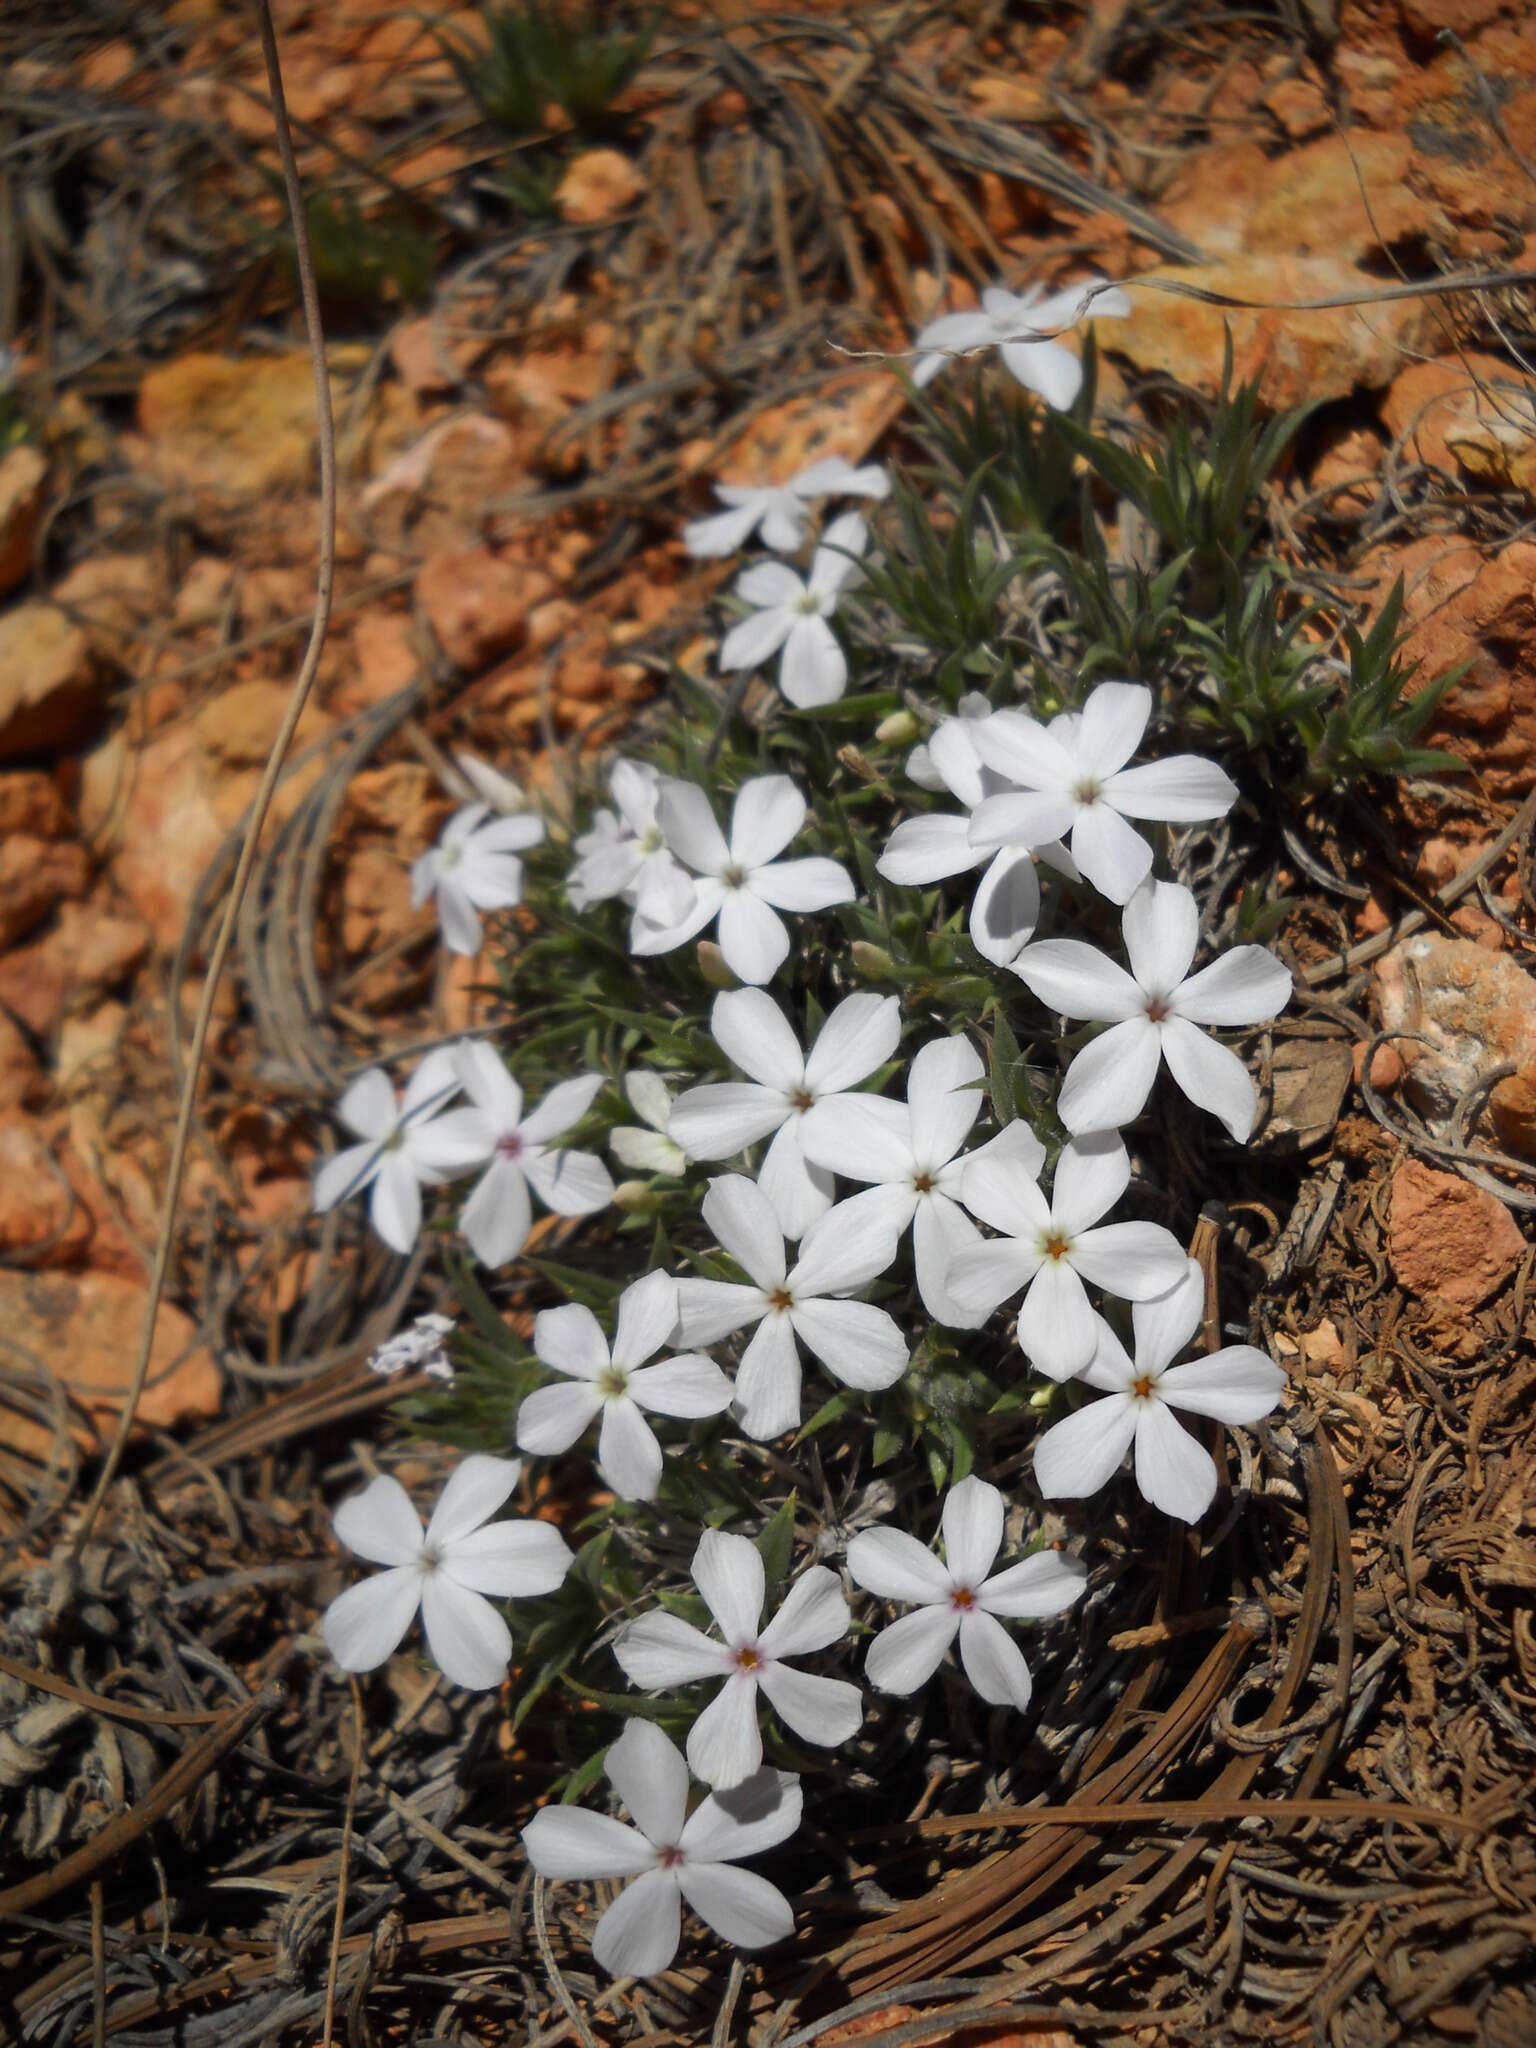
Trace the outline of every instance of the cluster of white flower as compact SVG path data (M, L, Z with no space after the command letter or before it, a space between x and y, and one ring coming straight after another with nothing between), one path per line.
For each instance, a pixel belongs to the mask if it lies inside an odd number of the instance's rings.
M1133 1179L1123 1128L1143 1110L1163 1061L1183 1094L1244 1141L1257 1112L1247 1067L1209 1031L1271 1019L1289 998L1290 974L1262 947L1236 946L1193 973L1200 919L1190 890L1153 877L1155 848L1137 827L1219 820L1239 794L1220 766L1191 755L1133 764L1153 707L1145 686L1105 681L1049 723L967 696L909 758L911 782L959 807L917 811L895 826L875 865L891 885L923 888L979 872L968 924L976 951L1060 1017L1109 1027L1073 1052L1056 1103L1068 1135L1051 1168L1040 1136L995 1099L991 1134L967 1149L987 1098L983 1057L962 1027L917 1045L896 1098L904 1019L895 995L847 994L812 1032L766 991L792 949L785 920L857 901L850 872L821 854L783 857L807 824L807 799L785 774L746 780L723 827L708 789L622 760L566 879L570 904L626 903L635 958L671 953L714 925L723 962L742 985L714 998L709 1027L730 1080L631 1071L622 1085L639 1123L611 1131L612 1153L629 1172L678 1181L699 1162L730 1163L704 1190L701 1221L739 1274L646 1272L617 1296L611 1328L575 1301L537 1315L532 1349L553 1378L521 1403L515 1439L527 1457L563 1454L595 1424L601 1480L628 1502L657 1498L666 1456L654 1424L731 1416L747 1438L774 1441L799 1427L807 1358L844 1388L877 1395L908 1372L910 1337L889 1307L866 1298L911 1241L911 1273L928 1317L970 1331L1016 1300L1015 1341L1031 1369L1094 1394L1037 1438L1033 1476L1045 1498L1091 1494L1133 1453L1136 1484L1155 1508L1191 1524L1208 1510L1219 1482L1213 1458L1176 1415L1254 1424L1279 1402L1285 1376L1248 1345L1177 1363L1207 1318L1203 1274L1161 1224L1111 1216ZM860 1728L864 1699L850 1681L801 1667L843 1640L853 1623L842 1580L822 1563L800 1571L767 1624L764 1555L745 1535L706 1528L691 1564L714 1634L659 1605L622 1626L613 1650L630 1683L651 1692L717 1683L679 1754L654 1725L632 1719L607 1754L607 1776L636 1825L568 1807L539 1813L523 1836L535 1871L551 1879L634 1879L600 1920L593 1948L608 1969L644 1975L671 1962L684 1900L729 1941L756 1948L790 1931L782 1894L733 1863L792 1835L802 1813L799 1781L763 1767L762 1704L804 1743L836 1747ZM400 1253L417 1241L424 1190L478 1171L458 1228L484 1265L516 1259L532 1229L532 1195L561 1216L591 1215L617 1192L598 1158L556 1143L593 1106L603 1075L563 1081L533 1110L491 1046L468 1041L429 1053L400 1096L378 1068L355 1079L337 1113L356 1140L316 1174L317 1210L366 1191L375 1230ZM484 1688L506 1676L512 1642L494 1599L551 1593L573 1560L552 1526L492 1520L517 1483L518 1463L475 1455L459 1465L424 1533L400 1486L382 1477L337 1513L337 1535L386 1571L342 1594L325 1615L325 1639L348 1671L390 1656L420 1605L429 1647L449 1678ZM1030 1699L1030 1670L1004 1623L1059 1614L1085 1590L1083 1563L1047 1549L995 1572L1007 1506L997 1487L970 1475L942 1503L943 1559L908 1533L872 1527L848 1544L847 1577L873 1599L910 1609L873 1634L864 1669L877 1690L908 1695L932 1677L951 1648L983 1701L1021 1711ZM760 562L735 585L748 610L720 648L727 672L778 658L782 695L802 711L842 697L848 658L829 621L869 538L863 516L847 512L828 527L803 577L783 562ZM436 895L447 945L474 950L481 911L519 902L522 853L543 835L512 786L470 779L479 796L416 867L417 896ZM953 353L997 345L1011 374L1058 407L1077 395L1078 363L1051 337L1085 313L1124 315L1124 296L1096 282L1043 301L986 293L982 312L939 319L919 335L921 384ZM771 549L800 547L816 496L886 494L884 472L827 462L780 489L720 489L726 509L686 530L692 554L723 557L758 532ZM1119 909L1127 968L1079 937L1042 937L1041 867L1050 871L1054 918L1092 891ZM1130 1302L1134 1360L1093 1297ZM689 1818L689 1769L712 1789ZM735 1339L733 1374L708 1353Z

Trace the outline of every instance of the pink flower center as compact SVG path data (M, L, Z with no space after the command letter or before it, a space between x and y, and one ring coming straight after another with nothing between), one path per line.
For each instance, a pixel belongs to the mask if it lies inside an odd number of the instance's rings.
M1142 1374L1133 1381L1131 1390L1134 1396L1143 1400L1150 1399L1153 1394L1155 1382L1151 1375Z
M1160 997L1148 998L1145 1008L1145 1015L1153 1024L1159 1024L1168 1019L1170 1012L1167 1000Z
M668 1870L675 1870L681 1868L686 1860L684 1854L678 1847L668 1847L661 1852L661 1868Z
M498 1139L497 1152L502 1159L517 1160L523 1153L523 1142L518 1132L511 1132Z
M738 1669L743 1672L754 1673L761 1669L763 1660L757 1649L749 1645L743 1645L736 1651L735 1660Z
M952 1605L963 1612L972 1610L976 1604L974 1592L969 1587L957 1586L952 1593Z

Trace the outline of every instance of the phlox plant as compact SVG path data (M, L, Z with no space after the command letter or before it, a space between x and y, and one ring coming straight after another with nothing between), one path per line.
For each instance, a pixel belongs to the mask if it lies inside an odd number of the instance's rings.
M917 338L915 466L894 492L878 469L824 462L792 484L734 485L685 529L696 554L749 553L722 591L717 675L676 674L668 714L595 773L543 835L482 776L468 781L485 803L424 868L451 947L485 920L484 976L501 998L489 1031L432 1051L408 1076L363 1075L337 1105L351 1144L319 1170L317 1207L351 1202L397 1253L422 1233L461 1307L449 1380L413 1398L409 1419L469 1454L428 1525L381 1479L337 1516L342 1542L388 1568L334 1603L324 1633L348 1670L382 1662L423 1608L427 1649L460 1685L510 1684L513 1721L585 1700L584 1753L549 1773L523 1820L530 1864L547 1881L633 1880L597 1923L597 1960L636 1975L671 1963L685 1904L725 1943L753 1950L790 1932L793 1903L734 1859L766 1853L792 1893L816 1868L787 1844L804 1812L830 1820L858 1747L954 1688L1010 1721L1009 1751L1023 1759L1041 1664L1060 1675L1093 1632L1060 1617L1119 1603L1160 1561L1159 1524L1200 1526L1224 1487L1216 1428L1255 1427L1285 1399L1285 1379L1232 1314L1207 1327L1206 1275L1185 1249L1206 1200L1243 1189L1259 1117L1251 1035L1284 1010L1292 980L1279 954L1246 941L1204 855L1215 830L1273 830L1271 772L1287 736L1225 716L1241 688L1200 668L1223 609L1169 639L1157 673L1109 674L1064 562L1104 570L1102 468L1073 460L1096 434L1093 339L1071 352L1065 332L1083 313L1135 318L1127 297L1094 284L939 318ZM1171 471L1196 477L1204 444L1238 466L1242 488L1204 494L1198 543L1240 576L1264 547L1261 486L1277 440L1225 396L1216 421L1186 425ZM945 574L989 581L961 660L912 541L919 501L931 533L962 532ZM560 1548L494 1516L519 1480L549 1481ZM1107 1531L1131 1532L1117 1576L1099 1569ZM1171 557L1157 603L1193 602Z

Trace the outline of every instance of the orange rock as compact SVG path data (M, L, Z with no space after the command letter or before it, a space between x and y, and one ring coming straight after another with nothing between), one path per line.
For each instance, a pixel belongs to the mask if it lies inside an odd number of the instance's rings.
M48 461L40 449L29 442L11 448L0 461L0 595L5 594L25 579L32 569L33 548L42 508Z
M100 710L105 686L85 633L55 606L29 600L0 615L0 760L79 745L83 733Z
M0 1270L0 1324L19 1359L36 1361L48 1382L61 1385L68 1397L72 1432L89 1448L102 1444L120 1413L148 1300L146 1284L102 1272L30 1274ZM195 1324L172 1303L160 1308L147 1382L136 1415L141 1428L169 1428L190 1420L207 1420L219 1412L222 1382L214 1359L198 1342ZM28 1455L43 1455L52 1439L49 1430L29 1417L13 1415L6 1422L8 1444Z
M23 770L0 773L0 841L15 834L50 840L68 837L73 827L70 816L53 776L42 771Z
M505 560L482 548L434 556L424 563L416 579L416 596L444 653L460 670L474 674L492 659L523 643L529 611L554 593L553 583L539 570Z
M224 499L250 497L272 488L309 482L315 465L316 411L313 370L307 352L294 352L278 356L242 358L203 353L186 355L148 371L139 389L139 427L146 439L148 465L163 484ZM359 351L332 350L331 363L356 364ZM339 407L345 388L333 374L333 405ZM269 117L262 108L259 117L269 127Z
M1372 1055L1370 1063L1370 1083L1379 1092L1388 1092L1399 1084L1405 1071L1402 1059L1390 1044L1379 1044ZM1353 1045L1353 1076L1356 1087L1361 1084L1365 1071L1365 1058L1369 1041L1362 1040Z
M1361 517L1375 502L1378 490L1375 482L1386 447L1380 434L1370 427L1346 428L1327 437L1307 483L1312 494L1327 493L1324 509L1330 518Z
M1393 948L1373 969L1372 1002L1382 1027L1405 1034L1397 1046L1411 1099L1436 1127L1444 1126L1463 1097L1493 1068L1511 1065L1516 1071L1494 1085L1487 1105L1498 1143L1524 1157L1536 1158L1536 980L1509 955L1491 952L1471 939L1416 936Z
M1508 1208L1491 1194L1454 1174L1435 1171L1412 1159L1394 1173L1390 1195L1389 1254L1394 1276L1408 1292L1463 1310L1474 1309L1498 1290L1526 1254L1525 1240Z
M1536 444L1536 385L1502 358L1471 350L1462 356L1409 365L1397 376L1382 403L1382 419L1394 437L1406 440L1407 457L1449 475L1474 474L1525 487L1536 482L1536 468L1528 454Z
M412 621L402 613L370 611L358 617L350 639L356 672L344 678L329 699L330 707L343 716L378 705L409 685L421 670L421 659L414 644Z
M150 936L142 921L121 916L108 904L98 900L81 904L66 902L61 906L56 926L36 941L0 955L0 1002L39 1038L50 1034L69 1002L83 993L98 993L119 987L141 965L149 950Z
M232 564L218 556L200 556L191 563L176 593L173 608L173 618L178 626L191 629L216 623L224 617L229 607L235 580L235 571Z
M1392 574L1402 569L1408 577L1405 622L1411 629L1404 658L1420 663L1417 680L1422 687L1462 662L1470 666L1444 699L1424 741L1459 754L1477 769L1491 795L1521 796L1536 783L1536 544L1515 541L1486 561L1477 549L1434 539L1412 544L1392 557Z
M7 1264L33 1269L43 1266L69 1266L81 1263L91 1236L91 1217L74 1195L42 1128L32 1118L12 1113L0 1114L0 1255Z
M82 896L90 880L91 864L85 849L76 842L49 842L12 834L0 842L0 948L7 947L36 928L63 898Z
M134 47L126 38L117 38L91 51L81 62L79 74L80 84L86 91L108 93L132 74L138 63Z
M170 951L179 943L192 896L224 839L227 828L215 808L197 735L190 724L171 725L140 749L130 749L119 731L88 755L83 768L80 802L82 828L107 858L112 879L151 930L157 951Z
M425 929L429 913L412 908L409 869L400 855L389 848L369 844L358 848L345 865L341 887L342 946L349 958L379 952L417 925Z
M1378 389L1392 381L1406 350L1419 347L1429 334L1431 315L1420 302L1404 301L1306 311L1303 302L1377 292L1380 280L1333 255L1242 255L1200 269L1161 267L1131 281L1132 317L1094 323L1100 350L1127 358L1141 371L1167 374L1192 389L1212 394L1220 378L1224 330L1231 327L1235 380L1259 379L1266 404L1279 411L1308 401L1345 398L1357 389ZM1155 288L1163 280L1253 303L1235 308L1209 305Z
M648 188L645 176L631 160L615 149L604 148L585 152L572 159L555 192L555 204L563 219L575 225L593 225L612 219L632 206Z
M48 1094L47 1078L21 1031L4 1011L0 1009L0 1108L15 1109L32 1105L43 1100Z

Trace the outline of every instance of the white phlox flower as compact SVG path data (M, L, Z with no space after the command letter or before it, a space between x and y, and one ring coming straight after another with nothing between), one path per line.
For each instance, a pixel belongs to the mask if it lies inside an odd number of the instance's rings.
M661 779L654 767L621 759L613 763L608 784L614 808L598 808L589 830L573 842L577 859L567 880L567 895L574 908L582 911L595 902L621 897L640 914L662 924L674 923L688 915L694 900L694 882L669 851L657 813Z
M1004 1534L1005 1504L998 1489L972 1474L949 1490L943 1508L944 1562L909 1534L882 1526L857 1535L848 1545L847 1566L856 1583L875 1596L913 1606L914 1610L883 1630L870 1642L865 1673L876 1688L902 1696L914 1692L931 1677L957 1635L961 1663L974 1690L990 1704L1025 1709L1033 1690L1028 1665L1002 1621L1045 1618L1063 1611L1083 1594L1087 1569L1077 1560L1045 1550L989 1576Z
M1045 1006L1072 1018L1107 1022L1111 1027L1075 1055L1062 1085L1057 1106L1064 1125L1074 1133L1122 1126L1141 1113L1163 1061L1186 1097L1218 1118L1236 1141L1247 1141L1257 1114L1257 1092L1242 1059L1199 1027L1252 1025L1277 1016L1291 996L1292 974L1268 950L1255 945L1235 946L1192 976L1189 972L1197 945L1199 914L1194 896L1185 886L1148 879L1126 903L1121 924L1130 973L1081 940L1051 940L1025 949L1012 968Z
M663 1454L644 1412L691 1420L719 1414L732 1402L732 1385L714 1361L692 1353L650 1364L644 1363L667 1343L678 1321L677 1285L669 1275L654 1271L625 1289L619 1298L612 1350L596 1317L584 1305L569 1303L537 1314L532 1341L538 1359L565 1379L527 1395L517 1417L517 1446L530 1454L549 1457L567 1450L594 1420L601 1416L598 1457L600 1475L621 1499L654 1500L662 1474Z
M868 527L860 514L848 513L831 523L816 550L807 576L778 561L760 561L745 571L735 584L735 595L753 609L724 636L719 652L720 667L727 672L755 668L779 651L778 685L787 701L801 709L819 708L842 698L848 674L845 652L828 622L836 610L842 593L859 572L858 558L868 542Z
M509 816L525 812L529 806L529 797L517 781L464 751L455 751L453 760L471 800L483 802L494 812Z
M889 478L878 463L856 467L842 458L827 458L814 463L784 486L743 486L716 484L715 491L726 510L689 523L682 534L685 548L693 557L718 559L739 551L756 530L764 544L779 554L798 550L808 530L808 505L824 496L855 496L879 501L889 495Z
M804 1054L782 1009L762 989L746 988L718 995L711 1011L711 1032L726 1057L749 1078L742 1082L704 1084L681 1093L672 1107L668 1133L691 1159L717 1160L732 1157L773 1135L756 1181L773 1206L784 1235L797 1241L831 1205L834 1193L833 1172L808 1162L802 1147L803 1121L816 1104L842 1097L894 1056L900 1037L900 1007L897 998L859 992L846 998L831 1011L809 1052Z
M532 1225L530 1186L547 1208L567 1217L592 1214L612 1201L615 1187L604 1163L587 1153L563 1149L552 1143L584 1115L603 1084L603 1075L589 1075L555 1085L537 1108L525 1114L522 1090L492 1047L483 1041L468 1041L453 1049L454 1069L473 1107L460 1115L476 1146L473 1164L486 1168L460 1215L460 1231L481 1263L493 1267L505 1264L523 1248Z
M986 848L972 843L972 816L983 801L1015 787L983 760L978 750L978 734L993 715L984 698L963 699L961 713L938 724L925 746L914 750L907 768L923 788L944 788L968 808L962 813L930 813L905 819L894 829L877 864L877 873L898 886L922 887L985 867L973 899L968 925L973 945L993 965L1007 966L1033 936L1039 919L1041 898L1035 862L1043 862L1074 882L1081 879L1072 858L1059 843L1043 842L1031 848L1015 845Z
M645 1127L621 1126L609 1132L608 1147L623 1166L632 1172L679 1178L686 1171L687 1156L671 1136L669 1129L673 1098L664 1081L649 1069L635 1069L626 1075L623 1084L626 1097Z
M446 1677L465 1688L483 1690L499 1685L507 1674L512 1646L510 1630L490 1599L524 1599L551 1593L561 1584L574 1558L556 1528L542 1521L491 1521L519 1480L521 1462L477 1454L464 1458L449 1478L425 1531L405 1489L392 1476L378 1475L363 1492L341 1503L332 1521L336 1536L354 1553L387 1568L344 1592L327 1607L320 1626L327 1645L342 1670L368 1671L385 1662L401 1642L419 1606L429 1650Z
M781 862L778 856L804 825L807 808L803 795L786 776L764 776L745 783L734 798L729 843L722 833L705 794L697 785L675 780L663 782L659 813L669 848L696 876L694 904L685 917L670 926L657 923L637 911L630 950L642 958L676 949L718 919L718 940L725 962L741 982L760 985L770 980L789 953L789 936L778 911L815 912L855 900L857 890L845 868L831 859L815 856Z
M793 1932L793 1912L783 1894L764 1878L734 1865L788 1839L800 1825L803 1798L797 1777L765 1767L730 1791L712 1793L688 1816L689 1771L675 1746L655 1724L633 1718L606 1752L605 1776L633 1817L634 1826L576 1806L552 1804L538 1812L521 1836L530 1862L541 1878L559 1881L631 1880L597 1922L591 1949L597 1963L616 1977L650 1977L669 1967L679 1944L683 1901L716 1933L737 1948L756 1951Z
M1198 1522L1210 1505L1219 1482L1211 1454L1176 1420L1175 1410L1228 1425L1251 1425L1270 1413L1281 1400L1287 1377L1271 1359L1253 1346L1235 1345L1183 1364L1172 1364L1200 1328L1206 1304L1201 1267L1189 1260L1178 1285L1159 1298L1133 1306L1134 1364L1109 1326L1099 1319L1097 1348L1083 1379L1108 1397L1088 1403L1045 1432L1034 1448L1035 1477L1046 1498L1085 1496L1102 1488L1134 1444L1136 1481L1144 1497L1161 1512L1190 1524Z
M925 1308L939 1322L958 1328L970 1320L950 1297L946 1278L956 1254L984 1241L961 1207L963 1172L971 1162L986 1157L1002 1158L1033 1179L1045 1161L1045 1149L1026 1122L1015 1120L968 1157L959 1153L982 1106L983 1061L962 1035L930 1041L915 1055L909 1071L906 1105L863 1093L819 1101L804 1118L802 1142L811 1161L870 1187L842 1204L845 1217L871 1216L896 1239L911 1225L916 1279Z
M1151 870L1152 848L1128 820L1135 819L1188 823L1223 817L1237 799L1237 787L1218 764L1195 755L1179 755L1128 768L1151 714L1152 693L1140 683L1104 682L1091 691L1080 713L1063 713L1044 726L1020 711L1001 711L975 729L975 744L986 764L1018 788L984 798L971 816L970 841L980 851L1036 845L1070 836L1070 853L1082 875L1107 898L1122 905Z
M453 953L472 956L480 950L484 935L479 912L516 908L523 898L523 864L519 856L542 841L546 831L543 819L528 810L510 815L497 815L483 801L460 810L450 819L437 844L419 857L411 869L412 907L419 908L434 897L444 944Z
M312 1188L315 1211L323 1214L351 1195L369 1191L369 1218L378 1236L397 1253L408 1254L415 1245L422 1224L422 1191L473 1169L481 1157L460 1116L440 1114L460 1087L450 1048L441 1047L424 1056L399 1098L385 1070L372 1067L356 1077L337 1104L337 1119L361 1142L344 1148L318 1167Z
M712 1180L701 1211L717 1242L750 1277L746 1284L685 1277L678 1281L680 1343L706 1347L751 1324L757 1324L736 1373L735 1397L744 1433L764 1441L797 1427L801 1419L801 1366L797 1338L836 1380L864 1391L878 1391L900 1380L908 1361L907 1345L895 1320L879 1306L847 1298L891 1266L897 1245L884 1217L845 1202L830 1209L806 1232L793 1270L787 1266L783 1233L769 1199L744 1176L725 1176Z
M445 1340L454 1328L452 1318L429 1312L416 1318L411 1326L377 1348L368 1358L368 1368L383 1377L391 1378L406 1370L419 1370L432 1377L451 1382L455 1374L445 1348Z
M1049 1203L1037 1182L1009 1161L983 1157L966 1165L961 1196L971 1213L1003 1235L955 1256L946 1282L952 1296L967 1314L980 1318L1026 1288L1017 1316L1018 1343L1036 1370L1060 1381L1081 1373L1093 1357L1099 1325L1085 1292L1085 1280L1119 1298L1142 1301L1164 1293L1181 1279L1187 1256L1167 1228L1147 1222L1099 1223L1130 1185L1130 1161L1123 1142L1115 1134L1101 1133L1073 1139L1060 1151Z
M1039 286L1017 296L998 286L982 291L980 311L945 314L923 326L916 338L916 349L928 351L914 366L913 383L921 389L955 356L998 347L1006 367L1020 384L1039 395L1052 409L1069 409L1082 385L1082 367L1077 357L1054 337L1086 318L1128 317L1132 309L1126 293L1095 276L1047 296Z
M765 1575L761 1554L747 1537L708 1529L702 1537L691 1566L692 1577L720 1632L719 1641L665 1610L655 1609L627 1625L614 1641L615 1655L631 1683L652 1693L720 1677L726 1682L690 1730L685 1752L693 1772L718 1790L742 1784L762 1765L762 1744L756 1713L759 1688L785 1725L807 1742L832 1748L850 1739L862 1722L862 1700L857 1686L803 1672L786 1662L826 1648L846 1634L850 1616L836 1573L813 1565L795 1581L774 1619L764 1628Z

